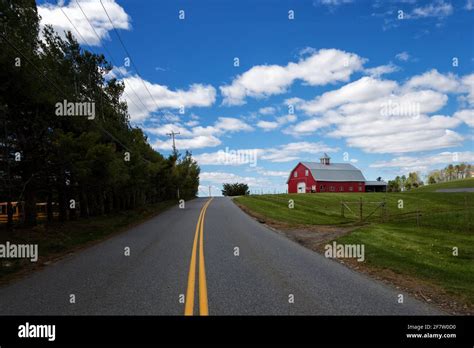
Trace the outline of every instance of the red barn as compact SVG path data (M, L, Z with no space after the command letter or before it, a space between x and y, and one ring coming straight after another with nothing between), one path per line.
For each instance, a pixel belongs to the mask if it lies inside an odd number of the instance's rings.
M291 172L287 181L288 189L288 193L333 192L365 192L365 186L366 180L361 171L349 163L330 163L330 157L325 153L319 163L313 162L300 162Z

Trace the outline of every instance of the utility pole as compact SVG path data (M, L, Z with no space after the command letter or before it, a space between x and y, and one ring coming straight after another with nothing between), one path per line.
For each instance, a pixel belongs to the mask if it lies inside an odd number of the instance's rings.
M180 134L180 132L177 132L171 131L171 133L167 133L168 136L172 137L173 147L173 153L175 154L177 153L175 143L175 136Z
M211 197L211 185L209 185L209 197Z

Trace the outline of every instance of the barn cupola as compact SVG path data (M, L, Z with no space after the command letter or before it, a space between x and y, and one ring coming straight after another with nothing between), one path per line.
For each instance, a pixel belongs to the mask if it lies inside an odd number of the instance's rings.
M324 152L324 156L320 158L320 163L324 165L330 165L330 157L325 153Z

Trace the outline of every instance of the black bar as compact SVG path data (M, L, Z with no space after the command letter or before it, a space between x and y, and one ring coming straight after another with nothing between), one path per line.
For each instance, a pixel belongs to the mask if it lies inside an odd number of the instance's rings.
M151 316L30 316L0 316L0 347L5 348L17 345L28 345L101 344L126 344L130 345L145 344L174 344L178 343L201 344L255 343L260 344L323 344L327 345L342 344L379 344L429 346L439 345L472 347L474 340L473 330L474 320L472 316L413 316L409 317L393 316L345 316L243 317L173 317ZM36 325L55 324L55 340L50 343L47 338L19 338L19 326L27 323ZM407 334L436 334L455 334L456 338L407 338ZM409 324L420 329L408 328ZM443 328L436 325L449 325Z

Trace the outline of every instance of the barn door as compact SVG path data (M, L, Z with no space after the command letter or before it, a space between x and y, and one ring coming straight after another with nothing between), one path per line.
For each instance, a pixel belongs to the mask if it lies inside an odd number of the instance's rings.
M297 187L298 191L298 193L305 193L306 191L306 183L304 182L299 182Z

